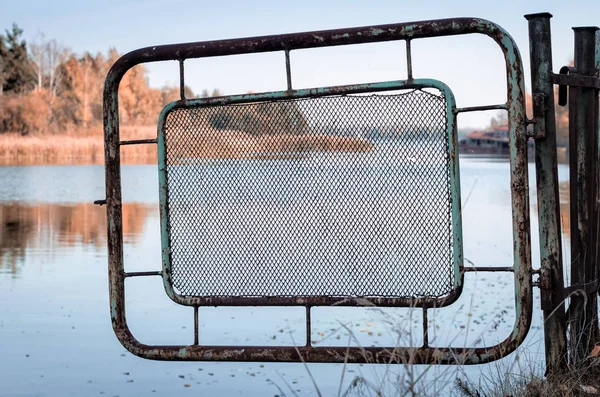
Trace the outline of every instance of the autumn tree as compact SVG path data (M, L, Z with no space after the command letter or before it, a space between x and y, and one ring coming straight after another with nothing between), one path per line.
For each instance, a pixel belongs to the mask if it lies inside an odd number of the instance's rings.
M65 62L59 72L64 77L65 97L69 96L74 100L77 106L73 116L73 120L76 124L80 124L87 128L95 122L101 120L102 94L103 80L106 74L107 67L105 57L100 53L94 56L90 53L86 53L81 57L71 54Z
M120 54L112 47L106 55L99 53L95 55L87 52L82 55L73 54L62 44L55 40L47 40L41 32L29 47L21 38L23 31L15 24L10 31L6 31L6 36L0 34L0 133L9 132L25 134L34 133L62 133L72 131L78 134L102 123L102 100L104 81L110 67L120 58ZM145 67L138 65L125 74L120 85L119 94L121 122L125 124L156 124L158 114L167 103L180 99L179 86L166 86L161 89L151 88L148 82L148 73ZM195 98L194 92L187 85L184 89L185 98ZM214 90L212 95L221 95L218 90Z
M161 95L161 102L163 107L171 102L176 101L181 99L180 94L180 87L172 85L165 85L160 89ZM184 94L186 99L190 99L195 97L195 96L192 90L189 86L185 85L184 88Z

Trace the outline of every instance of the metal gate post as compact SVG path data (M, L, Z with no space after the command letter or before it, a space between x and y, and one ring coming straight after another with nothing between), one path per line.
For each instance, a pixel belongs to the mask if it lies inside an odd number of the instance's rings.
M584 359L590 351L598 336L598 325L597 286L598 270L595 262L598 246L596 225L597 213L597 176L598 144L598 92L595 87L569 87L569 123L571 227L571 254L572 258L571 271L572 284L580 286L579 292L571 297L570 316L571 327L570 338L571 361L577 363ZM577 74L583 76L596 76L596 33L599 27L575 27L575 46L574 69Z
M554 105L554 86L552 80L552 61L550 19L552 15L547 13L525 15L529 23L529 34L534 125L536 174L539 221L540 249L540 273L539 282L544 320L545 350L547 373L552 373L566 365L567 353L565 306L562 292L564 285L562 255L560 221L560 210L556 142L556 129Z

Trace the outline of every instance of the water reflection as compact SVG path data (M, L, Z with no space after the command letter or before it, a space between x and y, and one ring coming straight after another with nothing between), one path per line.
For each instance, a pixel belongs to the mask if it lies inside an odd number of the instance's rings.
M10 202L0 204L0 273L9 273L16 274L19 270L28 251L36 251L35 255L40 255L40 251L51 253L60 248L67 249L77 247L89 247L104 254L106 243L106 220L105 209L88 203L68 204L39 203L27 204ZM156 208L153 204L127 203L123 205L123 219L124 239L125 243L136 244L144 231L145 221Z

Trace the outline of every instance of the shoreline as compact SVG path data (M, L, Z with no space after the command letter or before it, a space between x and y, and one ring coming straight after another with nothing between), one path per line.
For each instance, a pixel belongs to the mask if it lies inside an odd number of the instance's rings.
M327 152L366 152L374 149L374 144L367 140L357 137L335 136L316 134L295 135L291 134L254 136L237 131L224 131L213 137L203 136L197 137L198 145L194 146L194 157L211 159L254 158L270 158L268 154L277 154L271 158L283 157L294 153ZM97 134L84 136L70 135L63 136L59 135L22 136L17 134L2 134L0 138L0 166L55 165L104 165L104 138ZM121 164L157 164L157 149L155 145L129 145L121 149ZM122 129L122 140L145 139L156 135L155 127L127 127ZM173 147L183 156L190 150L190 146L179 145ZM203 148L198 152L198 147Z

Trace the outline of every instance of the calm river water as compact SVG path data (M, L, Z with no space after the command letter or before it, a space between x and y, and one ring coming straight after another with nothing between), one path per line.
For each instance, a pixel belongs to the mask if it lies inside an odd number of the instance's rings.
M105 210L92 204L94 200L104 198L104 169L100 166L29 166L25 167L0 167L0 396L124 396L247 395L251 396L298 395L318 395L309 373L323 395L337 395L339 387L344 391L356 376L362 376L375 386L382 383L388 391L425 368L375 365L352 366L251 363L184 363L147 361L131 355L119 343L113 333L109 317ZM465 258L479 266L509 266L512 261L512 245L509 164L504 160L460 159ZM493 345L508 336L514 323L513 280L509 274L472 274L467 275L465 291L457 302L430 315L430 335L437 346ZM361 346L419 344L421 315L419 310L399 309L314 308L312 325L314 344L347 346L351 334ZM201 341L208 344L288 345L304 338L303 308L235 308L201 308ZM160 268L160 232L157 200L158 178L156 166L132 165L123 167L125 258L129 270L156 270ZM133 334L143 342L151 344L191 343L193 320L191 309L176 305L165 295L160 279L127 280L127 314ZM470 376L473 380L493 367L454 368L438 367L430 369L421 388L430 393L451 391L455 376ZM521 361L527 368L542 364L540 353L543 349L539 301L535 301L534 323L526 342L520 350ZM534 181L531 185L533 258L536 267L539 261ZM569 170L561 165L559 172L565 189ZM506 367L514 364L515 354L502 361ZM534 179L533 167L530 163L530 179ZM565 201L564 221L568 221Z

